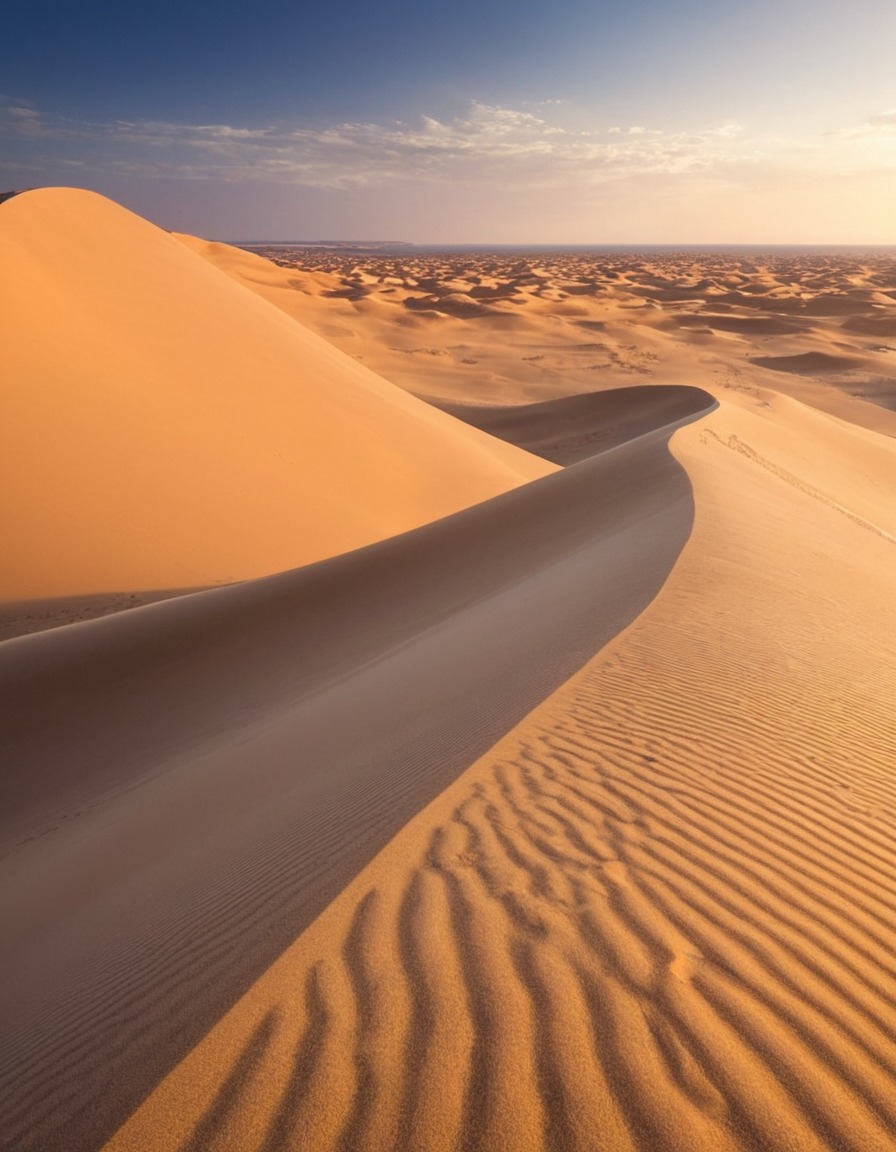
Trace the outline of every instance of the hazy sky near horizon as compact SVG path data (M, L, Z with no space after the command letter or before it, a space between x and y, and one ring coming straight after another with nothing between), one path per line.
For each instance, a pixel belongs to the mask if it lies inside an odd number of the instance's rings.
M454 0L449 4L404 0L309 2L305 0L158 0L153 5L91 0L85 5L33 0L6 11L0 57L0 187L71 184L100 190L165 227L225 239L401 239L424 243L896 243L896 0Z

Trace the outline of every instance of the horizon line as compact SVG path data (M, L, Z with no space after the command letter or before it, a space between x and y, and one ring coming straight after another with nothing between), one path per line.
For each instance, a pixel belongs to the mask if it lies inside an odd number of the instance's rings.
M619 241L534 242L526 241L417 241L362 239L215 239L216 242L239 246L265 246L333 248L338 247L350 248L359 247L415 249L543 249L547 250L593 248L598 249L662 248L711 249L833 249L844 250L867 249L896 249L896 240L887 242L865 241L836 242L816 241Z

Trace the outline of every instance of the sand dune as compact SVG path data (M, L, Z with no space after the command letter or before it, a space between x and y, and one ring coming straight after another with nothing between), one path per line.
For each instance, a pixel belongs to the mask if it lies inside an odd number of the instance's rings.
M551 471L551 467L459 424L385 382L226 277L165 233L99 196L70 189L45 189L20 195L0 206L0 246L4 268L0 306L9 336L0 350L4 397L2 534L8 546L0 587L0 601L193 587L267 574L351 549L460 509Z
M892 543L793 482L806 429L798 406L778 416L786 447L767 440L768 416L729 404L673 438L673 450L695 484L694 532L661 592L634 624L502 740L396 837L181 1063L106 1147L111 1152L161 1145L182 1148L467 1148L659 1150L890 1149L896 1121L891 1084L896 1063L894 855Z
M663 445L675 421L599 457L410 534L296 572L172 601L0 645L0 675L9 709L2 737L13 770L2 780L2 841L13 883L2 916L15 942L3 994L7 1027L0 1064L7 1131L25 1148L88 1147L127 1112L404 822L633 618L657 591L691 527L690 485ZM116 884L96 886L95 877L114 867ZM122 1062L135 1070L123 1083L117 1073ZM83 1109L72 1102L90 1084Z
M820 352L809 352L798 355L774 357L753 357L753 363L776 371L811 374L843 371L860 366L862 360Z
M705 408L707 394L700 389L673 385L655 385L604 391L526 405L491 407L441 403L442 409L495 436L559 464L568 465L624 443L660 427L694 415Z
M747 316L720 314L701 310L696 313L679 316L670 322L671 326L708 328L712 330L726 331L744 335L775 336L801 332L800 325L776 316Z
M884 311L870 315L855 316L848 319L843 326L846 331L882 338L896 338L896 317L891 308Z
M32 598L0 602L0 641L49 629L92 619L197 591L196 588L167 589L141 592L102 593L74 596Z
M158 231L94 196L49 191L0 205L0 239L30 297L9 302L23 338L2 354L32 389L10 392L16 420L14 527L46 602L57 579L93 590L44 614L86 611L109 572L110 519L95 493L113 489L127 563L99 589L146 597L180 586L186 536L213 582L227 553L292 569L0 643L0 848L4 868L0 1132L16 1152L384 1152L595 1152L889 1152L896 1140L896 775L896 500L896 413L889 410L893 349L882 342L896 284L886 257L527 257L314 253L309 268ZM204 512L159 504L173 534L155 537L150 514L165 452L171 485ZM66 557L64 478L78 479L83 565ZM126 441L157 462L141 480L109 448L133 424ZM269 536L239 525L270 497ZM297 568L291 548L314 546L318 561ZM279 444L284 466L257 462Z

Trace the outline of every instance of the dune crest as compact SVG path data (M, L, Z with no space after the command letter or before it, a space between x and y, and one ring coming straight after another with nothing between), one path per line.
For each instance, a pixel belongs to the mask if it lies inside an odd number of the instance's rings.
M186 250L175 238L96 194L70 189L41 189L16 196L0 206L0 305L7 334L0 351L4 409L0 526L7 550L0 584L0 601L190 587L245 579L311 562L414 527L551 472L552 466L489 438L414 400Z

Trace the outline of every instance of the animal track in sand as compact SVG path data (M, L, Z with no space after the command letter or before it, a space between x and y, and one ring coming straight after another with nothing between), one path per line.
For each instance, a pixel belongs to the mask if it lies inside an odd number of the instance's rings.
M896 537L868 521L832 499L819 490L762 455L734 434L729 435L727 440L711 429L706 429L700 434L707 439L711 438L726 447L741 454L754 463L772 473L785 482L840 513L862 528L872 532L891 543L896 543Z

